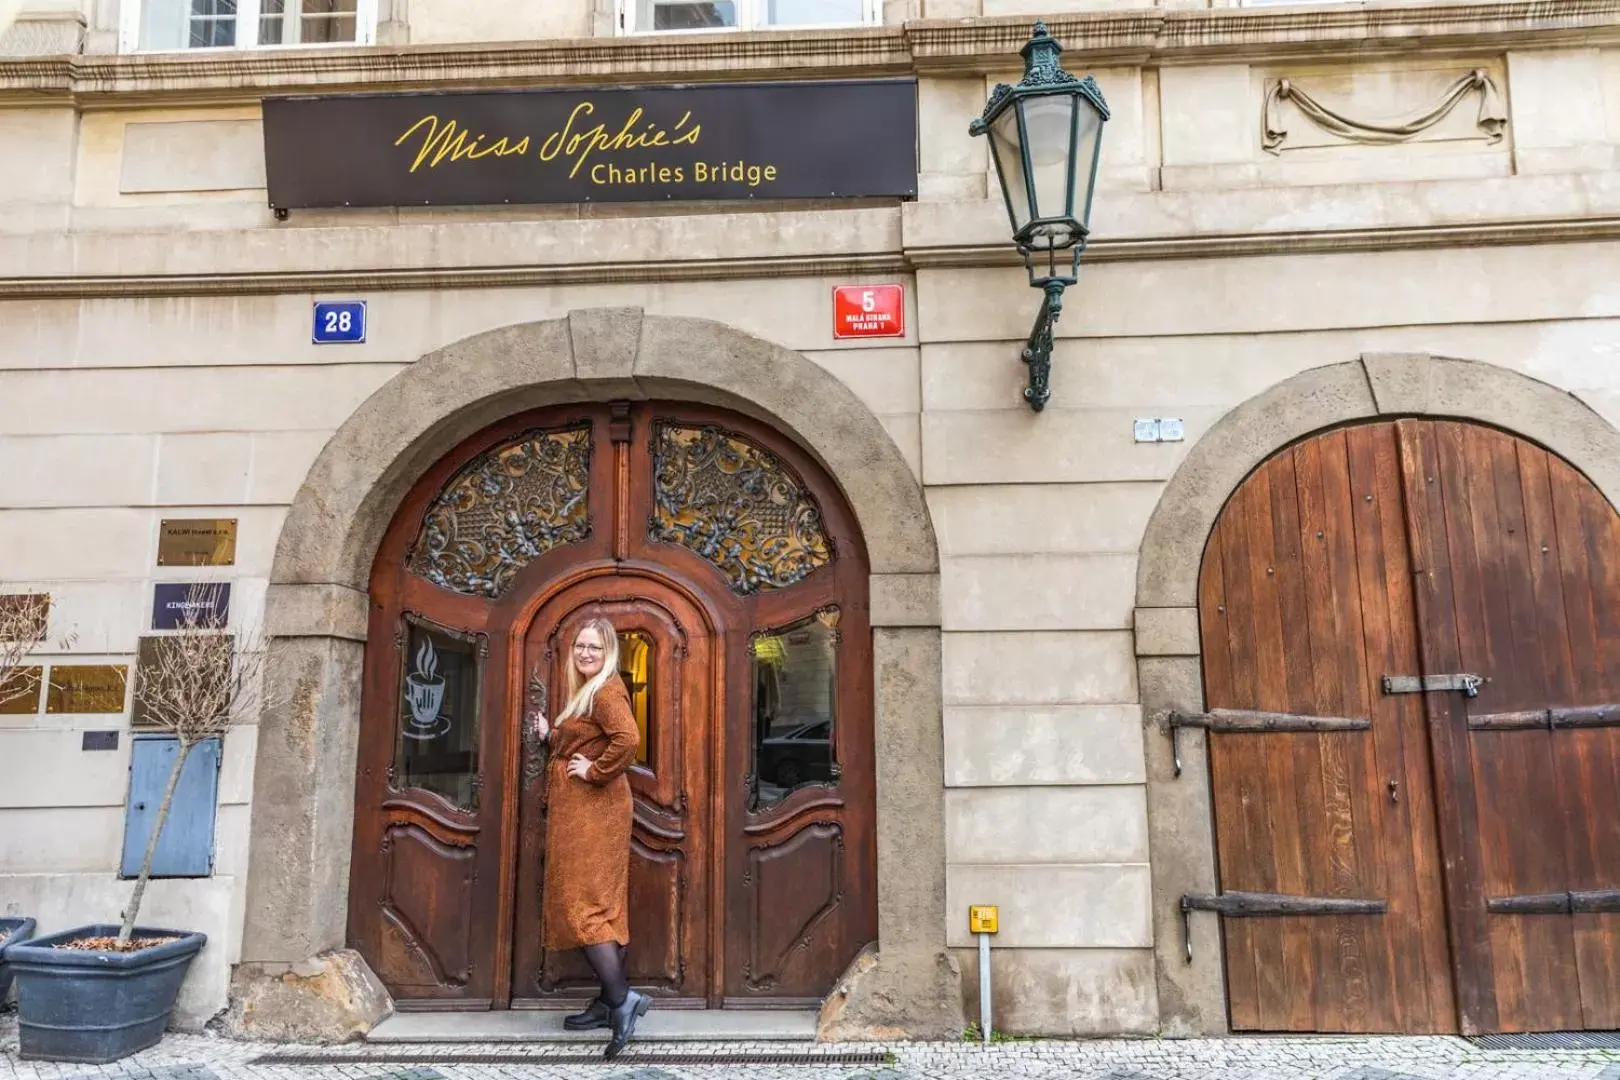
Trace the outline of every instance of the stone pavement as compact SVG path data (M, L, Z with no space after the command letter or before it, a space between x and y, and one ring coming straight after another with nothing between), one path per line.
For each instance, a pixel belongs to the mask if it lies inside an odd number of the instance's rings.
M701 1043L638 1043L617 1062L601 1064L589 1047L554 1044L485 1044L311 1047L239 1042L216 1036L171 1035L157 1048L103 1067L18 1061L15 1015L0 1015L0 1080L564 1080L982 1080L1444 1080L1620 1080L1620 1050L1486 1050L1456 1038L1245 1038L1178 1040L1015 1041L983 1046L969 1043L867 1044ZM812 1061L792 1064L691 1063L726 1055L779 1054ZM856 1054L879 1058L865 1063L832 1064L829 1056ZM285 1062L316 1053L333 1063ZM255 1063L268 1054L284 1059L281 1063Z

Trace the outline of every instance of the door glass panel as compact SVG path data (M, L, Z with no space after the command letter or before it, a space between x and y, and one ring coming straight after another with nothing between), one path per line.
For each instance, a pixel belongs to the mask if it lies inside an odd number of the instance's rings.
M470 811L478 807L478 704L481 669L481 640L478 636L457 634L407 617L395 760L390 781L394 789L418 788L438 795L457 808Z
M838 609L833 606L786 627L755 635L750 645L753 672L755 784L753 810L763 810L783 800L796 788L810 784L832 784L839 778L833 751L837 679Z
M645 765L650 761L650 723L655 680L653 639L644 631L630 630L619 633L620 654L619 672L628 693L640 736L640 743L635 762Z

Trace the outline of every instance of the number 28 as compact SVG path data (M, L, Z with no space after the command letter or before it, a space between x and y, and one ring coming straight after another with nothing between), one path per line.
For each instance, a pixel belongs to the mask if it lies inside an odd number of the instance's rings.
M325 313L324 326L324 332L329 334L334 333L349 333L353 327L353 313L347 309L339 311L329 311Z

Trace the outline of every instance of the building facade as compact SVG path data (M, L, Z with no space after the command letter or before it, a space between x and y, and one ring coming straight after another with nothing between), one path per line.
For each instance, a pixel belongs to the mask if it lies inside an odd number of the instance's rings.
M55 929L119 914L145 736L123 682L177 585L229 582L231 626L267 636L270 708L223 740L218 771L181 810L202 848L152 885L142 922L209 933L182 997L180 1021L279 1035L348 1033L397 1008L543 1008L579 1000L582 971L537 947L542 770L521 718L557 700L559 638L589 612L614 617L645 737L633 858L634 974L675 1007L815 1007L828 1036L954 1034L978 1008L970 904L1000 907L992 970L998 1027L1028 1034L1553 1030L1620 1027L1619 580L1620 342L1620 2L1144 7L1080 0L904 0L746 4L369 0L327 3L26 2L0 61L0 583L53 598L44 691L0 714L0 908ZM832 167L864 167L915 137L915 190L614 202L584 196L373 198L371 162L323 118L372 94L694 87L757 103L767 82L801 95L829 82L907 88L905 119L859 106L767 114L763 125L830 132ZM1039 301L1019 264L985 143L968 133L995 82L1011 82L1037 16L1109 102L1089 248L1057 329L1050 405L1028 409L1021 352ZM875 337L844 337L836 289L902 297ZM267 140L275 99L310 95L313 121ZM276 206L278 183L302 169L339 187ZM501 164L492 140L448 166Z

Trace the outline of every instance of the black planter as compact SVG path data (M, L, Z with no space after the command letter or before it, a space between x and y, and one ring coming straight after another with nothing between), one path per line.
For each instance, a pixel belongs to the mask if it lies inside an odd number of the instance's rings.
M12 975L9 965L4 958L7 946L25 941L32 937L37 922L31 918L0 918L0 1003L4 1002L12 982Z
M96 925L75 928L6 948L5 958L18 981L20 1058L93 1064L106 1064L156 1044L163 1035L188 966L207 941L205 934L143 927L136 928L135 937L171 937L177 940L133 953L67 950L53 947L83 938L117 935L118 926Z

